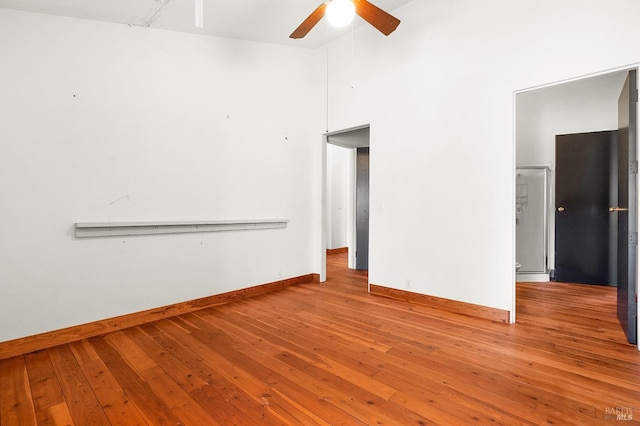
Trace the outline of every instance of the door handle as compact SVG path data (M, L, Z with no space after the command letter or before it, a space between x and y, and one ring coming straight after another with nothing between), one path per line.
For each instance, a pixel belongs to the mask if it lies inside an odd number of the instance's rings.
M559 207L558 206L557 211L561 213L565 211L565 208L561 206L562 207Z
M609 212L615 212L628 211L628 208L612 207L610 207L609 210Z

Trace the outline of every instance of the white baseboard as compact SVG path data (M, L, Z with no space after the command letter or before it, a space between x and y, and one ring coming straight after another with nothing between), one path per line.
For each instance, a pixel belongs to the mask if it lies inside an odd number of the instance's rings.
M516 275L516 282L549 282L550 280L549 274L537 273L525 273L518 272Z

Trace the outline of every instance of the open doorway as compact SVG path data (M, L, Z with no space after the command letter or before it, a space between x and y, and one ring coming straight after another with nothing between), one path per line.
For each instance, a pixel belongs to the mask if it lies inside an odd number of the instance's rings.
M556 136L613 130L618 127L617 106L618 97L628 70L621 70L595 76L555 84L516 93L516 168L525 171L539 169L548 170L548 181L543 189L548 191L545 210L536 210L536 216L546 214L536 222L547 225L536 232L545 232L543 236L535 235L545 242L545 246L535 245L537 252L526 252L533 247L534 235L520 231L516 225L516 233L521 239L517 240L516 261L524 266L518 273L518 278L523 281L544 282L550 280L549 272L553 273L555 266L555 216L554 212L556 177ZM546 260L546 270L532 270L525 267L527 255L539 257L545 252ZM521 214L533 214L534 208L525 202L516 213L516 224ZM516 189L516 196L520 193L525 194L536 189L529 186L526 191ZM530 243L521 238L531 239ZM532 178L527 183L531 184Z
M549 204L543 222L548 222L547 235L548 270L551 274L528 275L516 272L516 281L532 281L543 282L552 280L556 262L557 245L555 232L558 207L564 211L564 206L557 207L556 192L557 174L556 151L556 136L613 130L619 128L618 101L630 68L620 69L516 92L515 99L516 129L515 146L516 168L544 167L549 169ZM523 250L516 249L515 262L519 263L518 257L523 255ZM527 246L521 241L516 241L516 247ZM517 174L516 170L516 202L518 199ZM516 207L516 221L519 213Z
M344 249L348 252L348 266L353 269L368 270L369 225L368 218L369 178L368 161L370 146L370 129L369 124L357 127L329 133L323 135L322 199L321 254L321 281L326 280L326 259L327 249L339 250Z

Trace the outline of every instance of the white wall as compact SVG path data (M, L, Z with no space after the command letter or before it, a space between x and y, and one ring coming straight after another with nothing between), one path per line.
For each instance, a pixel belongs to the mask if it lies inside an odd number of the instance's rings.
M373 283L513 311L514 305L514 91L639 62L640 2L633 0L605 1L585 1L463 0L414 1L394 11L402 21L397 31L386 39L367 25L330 45L329 57L330 98L330 130L371 123L371 226L369 279Z
M619 71L601 75L521 93L516 96L517 109L516 122L516 162L517 166L530 165L548 165L555 169L555 136L561 134L582 133L617 129L618 125L618 98L628 72Z
M324 117L325 50L309 51L0 10L0 147L0 341L320 270L322 132L371 124L370 282L512 311L514 307L514 91L640 62L638 47L640 3L635 0L597 1L417 0L393 12L404 22L388 39L366 25L329 46L329 118ZM81 221L233 219L238 218L290 218L287 230L241 233L161 236L78 241L72 238L72 223Z
M18 12L0 9L0 195L0 342L20 337L318 271L316 261L314 188L320 133L313 103L318 85L311 66L318 53L313 51ZM258 231L79 240L73 238L73 222L247 219L279 219L290 219L287 229Z

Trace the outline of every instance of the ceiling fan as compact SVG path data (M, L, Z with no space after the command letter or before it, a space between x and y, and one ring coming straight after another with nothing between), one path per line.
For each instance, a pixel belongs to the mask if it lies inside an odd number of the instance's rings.
M399 24L400 20L374 5L366 0L351 0L355 9L355 13L373 26L387 36L393 32ZM314 10L294 31L289 38L297 39L302 38L324 17L328 7L333 2L337 2L342 0L328 0L323 3Z

